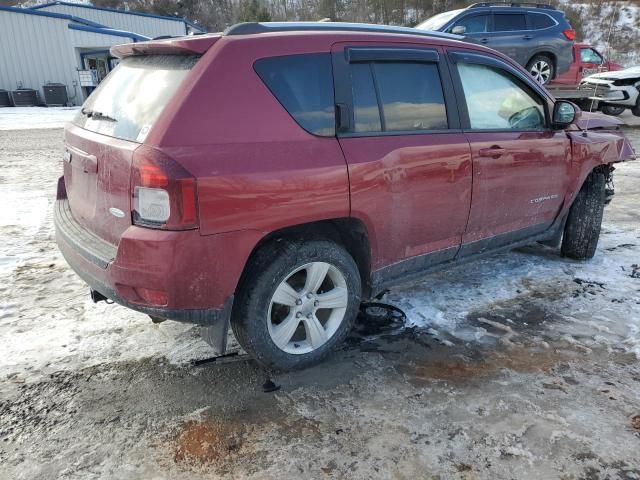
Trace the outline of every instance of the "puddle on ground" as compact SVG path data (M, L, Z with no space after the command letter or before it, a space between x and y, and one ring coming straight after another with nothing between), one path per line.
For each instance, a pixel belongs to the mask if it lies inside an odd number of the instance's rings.
M189 421L182 426L175 440L175 450L174 459L176 463L182 463L192 465L205 465L220 461L241 450L247 433L241 423L233 426L214 419L207 419L199 421Z
M457 381L463 381L495 375L505 369L522 373L549 372L559 364L573 359L577 356L574 352L522 347L508 349L488 351L479 358L471 358L459 355L447 359L447 351L438 359L431 355L422 361L416 361L408 365L397 365L396 370L404 376L412 385L421 388L436 380Z

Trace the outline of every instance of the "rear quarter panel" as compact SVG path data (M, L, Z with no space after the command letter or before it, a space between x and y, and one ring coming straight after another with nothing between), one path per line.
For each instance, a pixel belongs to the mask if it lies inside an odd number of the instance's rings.
M347 217L349 213L349 188L347 168L341 149L335 137L318 137L304 131L281 105L254 71L253 64L257 59L271 56L330 51L326 40L311 38L303 43L292 43L287 36L264 39L257 36L240 38L224 37L203 57L203 67L180 103L168 117L166 129L159 128L148 141L157 143L164 151L177 160L197 178L201 233L205 235L248 229L270 232L282 227L330 218Z

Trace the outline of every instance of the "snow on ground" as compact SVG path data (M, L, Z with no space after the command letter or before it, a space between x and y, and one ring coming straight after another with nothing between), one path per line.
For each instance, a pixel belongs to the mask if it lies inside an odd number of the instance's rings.
M5 208L0 211L0 232L4 245L0 258L0 337L12 339L5 344L5 355L0 356L0 372L33 378L56 371L81 368L106 362L132 360L161 355L176 363L209 356L211 351L199 338L197 328L172 322L153 325L146 316L117 305L93 304L89 299L87 287L67 266L55 247L52 213L55 180L60 173L60 149L55 149L35 164L34 158L22 155L3 159L0 188ZM564 322L554 326L556 333L588 347L617 345L640 357L640 305L628 299L638 298L637 265L640 259L640 227L639 223L621 224L608 221L606 217L598 253L593 261L571 262L559 257L555 250L540 245L498 255L470 264L449 269L414 284L393 289L385 299L406 311L409 325L429 330L444 342L482 342L487 330L466 320L475 313L496 303L534 292L566 292L565 297L553 303ZM623 186L630 189L640 177L640 161L619 166L617 177L626 179ZM597 282L597 295L574 295L581 287L580 282ZM637 209L620 194L607 209ZM506 323L517 322L519 318L503 318Z
M80 107L4 107L0 109L0 130L46 129L51 128L63 128L64 124L72 119Z

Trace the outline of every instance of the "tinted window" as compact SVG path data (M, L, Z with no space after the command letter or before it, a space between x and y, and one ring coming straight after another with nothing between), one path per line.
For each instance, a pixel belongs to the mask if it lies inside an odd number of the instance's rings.
M311 133L323 136L333 136L335 132L335 121L332 72L330 54L308 54L267 58L256 61L254 67L259 76L279 101L300 126Z
M515 31L526 30L526 18L524 14L494 14L494 32Z
M468 16L455 23L455 26L462 26L466 28L465 33L480 33L488 31L488 25L489 15L477 15L475 16Z
M542 100L528 91L521 83L505 71L482 65L459 63L458 68L464 91L471 129L542 129L545 125L545 119L544 108Z
M357 63L351 65L352 89L353 93L354 113L355 125L354 132L374 132L382 130L381 125L379 109L372 75L371 64L367 63Z
M581 58L581 62L586 63L590 63L601 64L603 60L601 56L594 50L589 48L584 48L580 50Z
M384 126L386 131L401 131L443 129L447 129L447 120L443 92L437 65L428 63L374 63L375 78L377 82L383 113Z
M92 93L74 119L73 122L83 128L113 137L134 141L144 141L144 137L174 94L199 57L174 55L150 55L125 58L100 84L98 88Z
M556 24L552 18L547 15L543 14L533 13L529 13L533 29L543 29L551 27Z
M352 64L355 128L355 132L378 131L408 131L442 129L447 129L447 118L441 82L437 65L425 63L408 63L390 62L387 63ZM377 86L377 96L373 85ZM383 114L379 116L380 109Z

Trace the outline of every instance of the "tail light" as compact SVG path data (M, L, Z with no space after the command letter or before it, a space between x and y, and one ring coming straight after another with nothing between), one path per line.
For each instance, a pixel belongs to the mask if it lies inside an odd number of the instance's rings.
M168 230L182 230L198 228L197 190L196 179L181 166L161 151L148 146L143 145L134 152L131 182L133 223L137 225Z
M576 31L572 29L566 29L568 30L564 30L563 33L566 38L571 41L574 41L576 37Z

